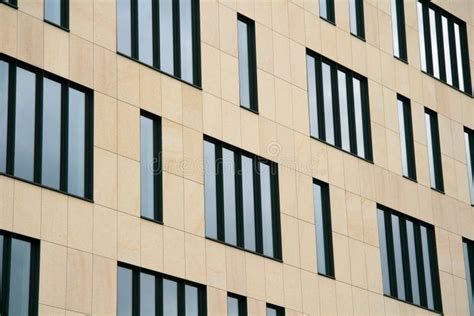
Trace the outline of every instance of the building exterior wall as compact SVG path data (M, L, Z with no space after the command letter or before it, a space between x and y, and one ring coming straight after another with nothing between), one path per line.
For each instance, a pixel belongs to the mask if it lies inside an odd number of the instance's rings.
M474 240L474 215L469 196L463 126L474 128L474 102L472 98L421 72L415 0L405 0L408 64L393 58L390 0L364 0L366 42L350 35L348 1L335 0L336 26L321 20L317 0L200 0L202 90L116 54L116 0L70 0L70 33L43 22L43 0L18 0L18 10L0 3L0 52L81 84L94 90L94 203L88 202L5 176L0 176L0 228L41 240L39 311L41 315L116 315L117 261L124 262L206 285L208 315L226 315L227 291L246 296L249 315L264 315L266 302L285 307L287 315L335 315L428 314L432 312L384 296L383 291L377 222L377 202L435 226L443 310L446 315L467 315L469 310L462 243L462 236ZM278 163L283 263L219 243L205 238L203 162L203 135L208 135ZM310 138L306 70L306 47L366 77L368 82L373 152L373 164ZM163 225L140 218L140 108L162 117L163 151ZM237 12L255 20L259 111L258 115L239 107ZM318 275L316 269L316 249L312 183L313 177L330 184L335 273L335 280ZM411 99L418 183L405 179L401 172L400 142L396 97L397 92ZM430 189L423 107L435 110L438 114L445 189L445 195ZM434 0L436 4L466 22L469 39L471 73L474 73L474 2L467 0Z

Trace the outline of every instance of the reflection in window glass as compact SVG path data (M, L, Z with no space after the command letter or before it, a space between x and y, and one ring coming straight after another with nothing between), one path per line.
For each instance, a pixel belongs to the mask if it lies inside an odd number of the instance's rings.
M314 189L314 198L315 212L316 232L317 254L318 272L323 274L327 274L326 263L326 256L325 241L324 243L325 237L325 231L323 215L322 194L320 185L315 184L313 187Z
M454 23L454 32L456 51L456 56L458 68L458 72L459 88L462 91L464 91L464 83L463 64L461 54L461 46L460 33L460 29L458 24Z
M15 122L15 149L14 154L15 158L14 167L14 175L25 180L33 181L34 169L35 118L36 86L36 74L19 67L17 69L16 105Z
M138 35L139 33L138 42L139 50L138 52L139 56L139 60L149 65L153 65L153 38L152 11L152 0L138 0Z
M117 0L117 51L126 55L130 56L132 55L131 42L131 0Z
M140 315L144 316L151 315L155 315L155 276L145 273L140 273Z
M186 285L185 288L185 312L186 316L198 316L199 312L199 305L198 288L194 286Z
M425 119L427 138L428 156L429 166L430 178L430 182L432 187L436 187L435 170L433 153L432 132L431 121L429 113L425 113Z
M394 54L396 57L400 57L399 39L398 28L398 19L397 4L397 0L391 0L391 18L392 22L393 42Z
M365 157L365 149L363 117L362 100L362 95L361 84L358 79L353 78L354 103L355 120L356 130L357 150L357 154L361 157Z
M432 282L431 269L432 264L430 259L429 250L427 231L425 227L421 226L420 229L422 245L423 261L425 276L426 289L427 301L428 308L433 309L434 307L433 286Z
M242 156L242 185L243 205L244 227L244 234L245 248L254 251L256 250L255 229L255 215L253 175L253 160L246 156Z
M239 67L239 71L240 105L245 107L250 108L250 86L249 65L248 28L248 24L243 21L238 20L238 39Z
M470 198L471 204L474 204L474 173L473 175L474 169L473 171L474 152L472 152L472 148L474 148L474 134L472 130L465 129L464 135L465 137L466 159L467 163L468 175L468 183L470 191Z
M307 69L308 91L309 112L310 118L310 124L311 136L318 138L320 137L319 134L318 113L317 108L316 75L315 66L315 60L313 56L307 55Z
M402 169L403 175L408 176L408 164L407 149L406 138L405 129L404 110L404 106L402 101L401 100L397 100L399 123L400 137L401 147Z
M31 247L31 243L23 240L12 238L11 243L10 287L8 309L10 315L25 316L29 315L30 282L30 277Z
M442 24L443 42L444 53L445 61L446 75L446 79L447 83L451 85L453 84L452 77L452 73L451 68L452 70L451 61L451 53L449 40L448 23L448 19L442 15L441 20Z
M431 47L433 59L433 73L435 77L439 79L440 77L439 65L438 60L438 54L437 35L435 15L435 14L434 10L430 9L429 10L430 31L431 41Z
M224 198L224 202L225 234L225 238L226 242L235 245L237 244L236 209L235 177L235 166L234 164L235 160L233 151L224 148L222 151L223 181Z
M334 124L332 96L331 71L331 69L329 65L325 63L322 63L322 79L325 84L323 86L324 111L325 115L325 128L326 134L325 140L329 143L335 145Z
M1 60L0 63L0 172L6 172L6 161L7 139L8 112L8 81L9 65Z
M43 96L43 119L42 142L42 184L52 188L59 189L60 183L61 133L61 84L45 78L43 82L43 87L44 91Z
M400 233L400 229L399 220L398 216L392 214L391 216L392 224L393 242L395 261L395 265L398 294L397 297L405 301L405 289L404 278L402 253L402 249Z
M118 266L118 284L117 288L118 292L117 297L117 312L118 316L132 316L133 307L132 300L133 296L132 293L133 283L132 270Z
M406 223L408 250L409 264L410 274L412 289L412 293L413 303L419 305L420 303L420 294L418 282L418 264L416 252L415 239L415 235L413 222L407 220Z
M58 25L61 25L61 7L62 1L60 0L44 0L44 18L50 22L52 22Z
M347 97L346 80L346 76L344 72L338 70L338 80L339 102L340 119L341 131L341 145L344 150L350 151L350 146L349 123L349 117Z
M163 314L169 316L177 316L178 314L178 301L177 282L166 279L163 279Z
M171 0L160 0L159 3L159 18L160 40L160 69L165 72L173 75L174 71L173 40L174 33L173 28L173 8Z
M212 238L217 239L217 203L216 196L217 198L216 173L216 161L215 146L212 142L204 141L204 146L205 172L204 176L205 186L205 206L206 228L206 236Z
M421 59L420 57L421 64L421 68L423 71L427 71L426 56L425 44L424 23L423 24L424 18L423 7L421 2L417 2L418 22L419 41L420 45L420 51Z
M273 249L274 246L273 241L273 219L272 212L271 189L271 181L270 166L263 163L259 163L260 173L261 198L262 218L263 249L265 255L273 257L274 254Z
M234 297L228 296L227 301L227 315L230 316L240 316L239 311L239 304L238 299Z
M85 158L85 94L82 92L69 87L69 99L68 126L69 130L68 139L68 192L80 196L84 196Z
M181 78L189 82L193 82L193 59L192 18L192 5L191 0L179 0L180 20L180 37L181 59Z
M377 210L378 220L378 226L379 238L381 258L383 285L384 294L391 295L391 289L388 259L386 232L384 213L385 212L379 209Z
M464 261L465 263L466 278L468 293L468 297L470 312L470 316L474 315L474 242L464 239L463 242Z

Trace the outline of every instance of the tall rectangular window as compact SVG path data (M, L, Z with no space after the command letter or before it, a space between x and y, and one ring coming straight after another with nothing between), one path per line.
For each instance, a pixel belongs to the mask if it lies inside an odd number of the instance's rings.
M308 98L311 136L367 160L372 161L372 148L370 126L370 120L367 79L333 62L322 56L308 50L307 55Z
M39 277L39 263L40 244L38 240L33 239L4 231L0 231L0 282L3 286L0 296L0 309L2 315L16 315L21 316L36 315L38 311Z
M410 100L400 95L397 96L398 117L399 121L400 139L401 150L402 166L402 172L404 176L413 180L416 180L416 169L415 158L414 143L411 110Z
M313 179L313 190L314 212L316 228L316 240L317 262L317 270L320 274L332 277L335 277L333 254L332 233L331 216L330 205L329 184Z
M197 86L201 86L200 53L200 35L199 0L117 0L117 51L121 54L153 67L158 70Z
M0 0L0 3L5 3L15 7L17 6L17 0Z
M0 136L0 172L76 196L85 198L92 199L93 134L92 113L92 92L88 89L31 66L7 57L0 57L0 90L6 93L0 95L0 121L4 123L0 127L4 131Z
M463 248L465 265L466 275L466 279L468 292L468 296L470 315L473 316L474 314L474 242L470 240L463 238Z
M384 294L438 312L442 312L442 307L435 238L434 228L430 225L380 205L378 205L378 223L382 271Z
M444 187L442 167L442 161L440 145L437 113L425 107L425 123L426 129L427 143L429 166L430 179L431 187L435 189L440 191L444 191Z
M207 314L206 301L206 290L205 286L152 271L119 262L117 272L117 315L122 316L156 315L161 316L203 316Z
M468 173L468 183L470 191L470 195L471 205L474 205L474 172L473 168L474 164L474 131L465 127L464 128L464 134L466 153L466 161Z
M285 316L285 309L282 307L267 303L266 306L266 316Z
M404 61L407 61L407 47L406 38L405 21L404 4L404 0L391 0L391 14L392 24L393 40L394 56Z
M365 38L364 14L363 4L363 0L349 0L350 20L350 25L351 33L363 39Z
M278 183L278 169L276 164L254 155L206 136L204 142L205 200L206 236L268 257L281 259L281 242Z
M468 94L472 94L472 90L470 74L469 56L466 23L429 1L423 0L418 0L417 6L421 61L421 69L429 74L463 92Z
M161 118L142 110L140 120L140 152L141 156L140 161L141 193L141 216L150 219L160 222L162 221L162 182L161 139Z
M245 297L239 295L228 293L227 300L227 315L230 316L247 316L247 301Z
M319 0L320 16L324 19L332 23L335 23L335 15L334 0Z
M69 0L44 0L44 19L48 22L61 27L65 29L69 29Z
M241 106L250 109L254 111L258 111L257 75L256 58L255 31L255 25L254 21L239 14L238 17L238 42L239 64L240 103Z

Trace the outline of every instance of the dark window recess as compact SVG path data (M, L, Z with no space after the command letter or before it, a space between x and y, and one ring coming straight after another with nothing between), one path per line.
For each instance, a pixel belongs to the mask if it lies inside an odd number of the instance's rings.
M122 54L170 75L197 86L201 86L200 51L200 35L199 0L117 0L117 51Z
M254 111L258 111L257 73L256 58L255 29L255 25L254 21L239 14L238 17L238 42L239 64L239 76L240 98L240 106L250 109Z
M464 257L466 273L466 278L468 293L468 299L469 303L470 315L473 316L474 314L474 241L469 240L464 238L463 241L463 245Z
M205 193L206 236L249 251L258 253L271 258L282 259L278 184L278 169L277 164L206 136L204 141Z
M2 283L0 299L0 310L2 315L6 315L25 316L38 314L38 302L39 286L40 244L39 240L34 239L4 231L0 231L0 285Z
M391 16L392 22L393 40L394 56L404 61L408 61L407 52L406 34L405 23L404 0L391 0Z
M317 268L318 273L326 276L335 277L333 253L332 232L331 218L329 185L314 178L313 183L314 217L315 215L316 233L316 248L318 261Z
M319 0L320 16L321 17L326 20L332 23L335 23L335 11L334 0Z
M342 149L367 160L372 161L372 150L370 124L369 101L368 94L367 79L318 54L307 50L307 64L308 96L310 123L310 136Z
M414 142L412 121L411 108L410 100L398 94L397 98L398 116L399 120L400 140L401 149L402 167L402 172L404 176L413 180L416 180L416 166L415 159Z
M350 18L350 25L351 33L363 39L365 38L364 14L363 1L363 0L349 0Z
M437 312L442 312L442 306L436 248L434 227L430 225L380 205L378 205L378 223L380 246L382 270L384 294Z
M89 89L6 56L0 54L0 92L0 131L0 173L4 173L26 181L34 183L79 197L92 200L93 194L93 95Z
M175 316L182 315L203 316L207 314L206 290L205 286L152 271L122 263L118 263L117 274L118 283L117 286L117 316L137 316L142 315Z
M228 293L227 300L227 315L230 316L247 316L247 301L246 297L230 293Z
M474 131L466 127L464 127L464 133L466 153L466 158L468 173L468 183L470 191L470 197L471 205L474 205L474 172L473 168L474 164Z
M266 308L266 316L285 316L285 309L282 307L267 303Z
M141 216L155 221L162 222L162 165L161 148L162 144L161 125L161 118L152 114L142 110L140 120L140 148L141 156L140 166L141 190L140 194L141 198Z
M16 8L17 6L17 0L0 0L0 3L4 3L14 7Z
M69 0L44 0L44 20L65 29L69 29Z
M429 1L423 0L418 0L417 6L418 16L418 23L420 47L421 69L425 72L455 88L470 95L472 94L467 31L465 22L457 18Z
M442 166L442 161L440 144L438 122L437 113L425 107L425 121L427 141L428 156L430 179L431 187L442 192L444 191L444 186Z

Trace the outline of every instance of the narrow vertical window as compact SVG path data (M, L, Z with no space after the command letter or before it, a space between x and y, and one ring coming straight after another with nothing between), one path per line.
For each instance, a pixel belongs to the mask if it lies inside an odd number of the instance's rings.
M243 197L242 199L243 203L244 231L244 240L245 248L255 252L256 250L255 218L255 210L254 187L254 182L253 169L254 171L253 159L245 155L242 155L242 161L241 159L242 169L242 193Z
M237 245L237 225L236 202L235 173L235 159L234 152L225 148L222 151L223 182L224 208L225 232L225 236L226 242L233 245Z
M361 157L366 157L366 144L365 135L367 134L365 130L366 128L367 121L364 117L364 115L368 111L364 111L363 94L362 85L360 80L356 78L353 78L353 95L354 103L355 123L356 135L357 151L357 155Z
M138 32L139 36L138 41L138 59L142 62L149 65L153 65L153 11L152 0L138 0Z
M461 46L461 41L460 28L459 24L454 23L454 31L455 45L456 57L458 68L458 75L459 89L462 91L466 90L465 89L464 84L463 63L462 53ZM466 68L467 70L470 68Z
M132 19L131 0L117 0L117 50L121 53L130 56L132 55Z
M132 303L133 305L133 296L132 292L133 288L133 274L132 270L124 267L119 266L117 270L118 275L117 277L118 281L117 282L119 286L117 286L117 316L132 316L133 310Z
M448 27L449 29L448 22L448 18L444 16L441 17L442 26L443 46L443 50L446 73L446 81L449 85L453 85L452 74L451 56L450 41Z
M0 60L0 173L6 172L7 159L7 155L8 115L9 83L8 85L9 77L9 64L5 62Z
M430 34L431 50L432 56L433 70L433 76L439 79L440 78L439 59L438 54L437 33L436 21L435 12L434 10L430 8L428 12L429 16Z
M266 308L266 316L285 316L285 309L279 306L274 305L270 304L267 303Z
M327 64L323 62L322 65L322 81L325 83L323 87L324 116L325 132L325 138L326 142L334 145L335 143L334 123L333 108L332 84L331 67Z
M146 112L142 111L140 119L140 147L141 159L140 163L141 185L141 216L150 219L161 222L162 220L162 184L161 147L161 122L160 118Z
M69 27L69 0L44 0L44 17L45 21L46 21L66 29L70 28Z
M163 314L168 316L178 316L178 285L175 281L167 279L163 279Z
M345 73L342 71L338 70L337 74L338 74L339 110L340 119L341 135L341 148L349 152L351 149L350 136L349 113L347 93L347 86L346 88L347 79Z
M194 40L193 37L193 5L192 0L179 0L180 20L180 44L181 66L181 78L188 82L192 82L194 77L194 71L192 66L194 62L193 45Z
M204 176L205 192L205 205L206 213L205 211L206 225L206 236L212 238L217 239L218 237L217 201L217 186L216 175L218 175L216 167L216 163L217 159L216 154L216 147L214 143L206 141L204 141L204 168L205 172Z
M246 316L247 314L247 305L246 298L238 295L232 294L229 293L227 299L227 315L230 316Z
M160 40L159 44L160 50L160 69L165 72L170 74L174 74L174 58L173 51L174 35L175 33L173 29L174 18L173 13L173 1L159 1L159 24L160 34L159 38Z
M361 38L365 38L364 13L363 4L363 0L349 0L350 17L350 21L351 33Z
M407 49L406 38L405 21L404 4L404 0L391 0L391 12L392 24L393 38L394 56L404 61L407 61Z
M17 7L17 0L0 0L0 3L3 3L1 2L9 4L15 7Z
M185 314L191 316L195 315L199 315L199 289L195 286L190 285L186 284L185 287Z
M263 253L268 256L274 257L274 217L272 195L272 187L271 170L270 166L261 162L259 163L260 179L261 202L262 220L263 250Z
M416 181L416 173L415 158L414 145L413 132L410 100L398 95L397 100L398 113L400 136L402 168L402 172L404 176Z
M309 112L310 118L310 132L312 137L321 138L319 131L319 122L318 105L318 101L317 86L318 88L316 77L316 62L314 57L308 54L307 55L307 71L308 93Z
M464 258L466 274L466 280L468 293L468 297L470 314L472 316L474 315L474 242L463 238L463 246Z
M320 8L320 16L326 20L330 22L335 23L335 17L334 0L319 0Z
M420 54L421 70L423 71L427 71L427 54L426 50L425 29L424 25L425 19L425 13L423 8L423 4L419 1L417 3L418 24L419 40L420 50Z
M257 79L256 60L255 31L255 22L241 15L238 15L238 42L239 64L240 101L240 105L254 111L258 111Z
M468 174L468 183L470 191L470 197L471 205L474 205L474 172L473 168L474 164L474 132L471 130L465 127L464 130L464 134L466 153L466 159Z
M156 315L156 283L155 276L151 274L147 273L140 273L140 315Z
M328 184L315 180L313 182L313 194L316 230L317 266L318 273L332 277L334 277L333 248L332 241L332 231L329 194L329 188Z
M431 187L435 189L440 191L444 191L443 175L442 168L442 161L440 145L438 123L437 114L429 109L425 108L425 120L427 140L428 153L429 167Z

